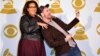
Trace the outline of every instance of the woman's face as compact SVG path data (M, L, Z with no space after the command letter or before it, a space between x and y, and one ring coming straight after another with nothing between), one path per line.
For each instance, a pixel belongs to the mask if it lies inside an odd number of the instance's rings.
M29 14L32 16L36 15L37 9L36 5L34 4L36 3L30 3L27 10L28 10Z

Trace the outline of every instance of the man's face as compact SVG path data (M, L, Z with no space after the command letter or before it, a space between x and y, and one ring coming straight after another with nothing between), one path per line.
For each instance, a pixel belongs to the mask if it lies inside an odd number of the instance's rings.
M43 12L41 13L43 14L42 17L44 17L48 19L51 19L51 13L49 9L50 8L44 8Z

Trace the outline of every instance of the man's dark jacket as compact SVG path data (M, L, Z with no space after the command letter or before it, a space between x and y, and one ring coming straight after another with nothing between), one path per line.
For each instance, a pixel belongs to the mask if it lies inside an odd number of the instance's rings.
M69 42L65 42L65 38L66 36L58 30L52 26L50 25L48 25L48 29L43 29L42 32L43 35L45 40L50 47L55 49L56 55L57 56L61 56L59 55L66 53L69 49L70 51L70 47L68 43ZM66 24L57 18L53 18L53 22L54 21L67 32L69 31L67 30L69 30L79 22L79 20L75 18L73 21L68 24Z

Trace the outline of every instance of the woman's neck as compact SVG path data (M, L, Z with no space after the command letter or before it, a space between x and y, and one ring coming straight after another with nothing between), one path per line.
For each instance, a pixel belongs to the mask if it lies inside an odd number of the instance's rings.
M31 14L30 15L30 16L35 17L35 15Z

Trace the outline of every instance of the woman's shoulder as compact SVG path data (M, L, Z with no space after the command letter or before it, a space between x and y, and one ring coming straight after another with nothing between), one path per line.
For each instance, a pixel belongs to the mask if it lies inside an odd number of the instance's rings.
M25 15L22 15L21 18L27 18L29 16Z
M23 21L27 21L28 20L28 16L26 15L22 15L20 20Z

